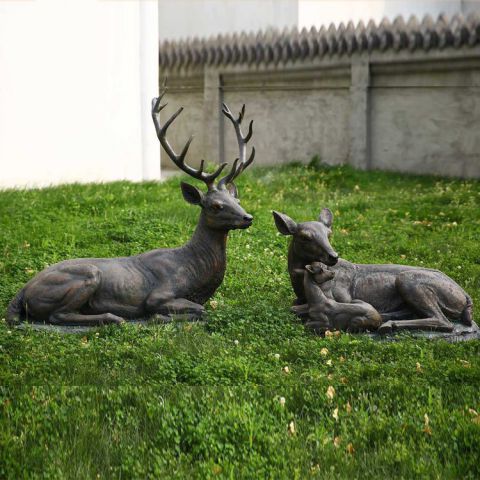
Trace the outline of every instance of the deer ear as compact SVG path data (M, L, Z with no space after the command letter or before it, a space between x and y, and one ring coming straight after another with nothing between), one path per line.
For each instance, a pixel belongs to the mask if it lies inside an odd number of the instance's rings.
M319 216L318 221L322 223L329 228L330 228L333 222L333 214L330 209L326 208L323 208Z
M292 235L296 233L298 229L296 222L286 215L279 212L274 211L272 212L275 222L276 226L279 232L284 235Z
M318 273L321 273L326 270L326 269L325 265L320 262L314 261L316 262L312 262L311 266L314 271Z
M183 196L186 201L191 204L198 205L202 204L204 194L196 187L184 182L181 182L181 188Z
M232 182L233 183L228 183L226 186L226 188L230 195L231 195L235 198L239 198L238 195L238 190L235 184Z

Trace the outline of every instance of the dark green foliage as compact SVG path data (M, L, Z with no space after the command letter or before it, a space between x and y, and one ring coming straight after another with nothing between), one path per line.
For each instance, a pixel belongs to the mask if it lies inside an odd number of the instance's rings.
M216 293L208 325L132 326L102 328L83 336L15 330L0 322L0 478L275 478L479 478L480 410L480 341L454 345L410 338L390 344L347 335L323 340L305 332L288 311L293 297L286 269L287 239L277 234L270 212L274 208L300 221L314 219L325 205L335 213L333 244L342 257L359 262L418 264L440 269L459 282L480 307L480 183L357 171L345 167L324 169L318 164L314 169L292 166L277 169L258 169L242 177L239 186L244 207L256 218L250 230L231 232L228 247L228 266L224 284ZM183 202L177 177L165 183L78 185L30 191L5 191L0 193L0 312L4 312L10 298L34 273L59 260L76 257L131 255L161 246L176 246L189 239L199 211ZM329 385L336 389L332 400L326 396ZM293 420L295 433L288 433Z

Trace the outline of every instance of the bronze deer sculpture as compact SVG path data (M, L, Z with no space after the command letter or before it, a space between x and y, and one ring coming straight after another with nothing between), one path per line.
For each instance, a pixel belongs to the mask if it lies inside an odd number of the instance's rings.
M320 262L312 262L311 265L306 265L304 270L296 272L304 276L304 288L307 302L306 306L292 306L292 310L295 314L300 307L300 313L309 319L304 326L311 329L316 333L322 333L328 330L344 330L354 332L369 330L375 330L382 324L381 314L371 305L360 300L354 300L350 303L337 302L325 294L324 289L335 276L335 272ZM308 310L302 312L302 310L307 306Z
M421 267L389 264L355 264L339 258L329 242L333 220L333 213L328 209L323 209L318 221L298 223L286 215L278 212L273 212L275 223L280 233L292 236L288 254L288 267L292 285L297 297L294 303L299 306L296 310L302 317L309 306L301 308L300 305L307 303L304 287L304 277L301 273L307 264L317 261L327 264L335 274L324 293L338 302L349 303L356 299L369 303L380 313L384 322L378 329L378 333L388 333L395 329L423 329L450 332L455 327L450 320L455 320L468 326L472 325L472 299L456 282L440 271Z
M234 181L253 161L255 154L254 147L247 160L247 143L252 136L253 120L250 122L247 135L243 135L241 125L245 111L245 104L241 110L238 118L234 118L227 105L223 104L223 113L233 124L239 146L239 157L234 162L229 173L214 183L228 163L223 163L212 173L206 174L203 159L198 170L185 164L185 157L193 137L188 140L180 154L176 154L166 138L167 129L182 111L183 106L161 126L159 113L166 105L160 105L165 92L165 88L160 96L152 100L152 117L159 141L176 166L192 177L205 183L208 189L206 193L182 181L181 188L184 198L187 202L201 207L200 217L194 234L186 244L178 248L154 250L131 257L111 258L88 258L67 260L53 265L40 272L21 289L10 303L7 312L7 321L11 324L26 318L61 325L92 325L117 324L129 319L159 315L183 314L194 320L204 313L203 304L210 298L223 281L226 265L226 242L229 230L249 228L254 220L239 204L238 193Z

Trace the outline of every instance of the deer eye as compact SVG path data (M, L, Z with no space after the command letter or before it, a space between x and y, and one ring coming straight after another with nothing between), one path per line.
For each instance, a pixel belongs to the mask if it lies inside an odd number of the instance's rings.
M213 203L211 206L212 210L217 211L219 211L223 209L223 205L219 203Z
M312 239L312 234L311 236L310 232L300 232L299 235L300 239L306 241L308 241Z

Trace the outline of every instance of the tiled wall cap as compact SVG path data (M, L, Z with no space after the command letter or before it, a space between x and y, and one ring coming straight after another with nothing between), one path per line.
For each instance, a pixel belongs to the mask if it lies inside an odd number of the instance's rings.
M205 65L212 66L244 64L277 64L334 55L352 55L356 53L378 51L423 50L470 47L480 44L480 15L474 13L465 18L461 14L448 18L442 14L435 20L430 16L425 16L421 22L414 16L405 21L403 17L398 17L392 22L385 18L378 25L371 20L366 25L361 21L356 25L349 21L346 26L342 23L336 28L334 24L324 27L298 30L297 28L280 30L270 28L264 31L248 33L244 32L204 38L196 38L177 41L166 41L160 44L159 55L159 63L161 67L171 70Z

